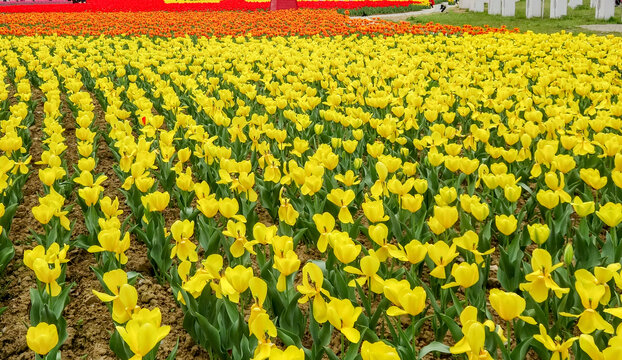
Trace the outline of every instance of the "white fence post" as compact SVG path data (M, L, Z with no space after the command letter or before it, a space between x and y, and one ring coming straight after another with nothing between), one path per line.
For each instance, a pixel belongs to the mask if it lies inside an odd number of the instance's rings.
M526 0L526 18L541 17L542 15L542 0Z
M615 10L615 0L596 0L596 7L595 18L598 19L606 20L614 16Z
M488 11L489 14L494 15L499 15L501 14L502 2L501 0L489 0ZM528 1L530 0L526 0Z
M472 11L477 12L484 12L484 0L474 0L473 3Z
M502 0L502 16L511 16L511 17L515 16L515 1L513 0Z
M560 18L566 15L567 15L567 9L568 5L567 0L551 0L550 7L550 18L553 19Z

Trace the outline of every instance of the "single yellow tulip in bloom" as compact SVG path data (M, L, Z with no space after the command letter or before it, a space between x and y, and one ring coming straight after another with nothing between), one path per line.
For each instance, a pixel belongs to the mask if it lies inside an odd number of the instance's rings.
M499 315L499 317L506 321L511 321L518 318L530 324L535 325L536 323L532 317L519 315L525 310L526 302L523 298L515 293L509 292L505 292L499 289L492 289L490 292L489 299L490 303L493 308Z
M441 279L446 279L445 267L451 263L458 255L458 252L456 252L456 245L452 244L450 247L446 242L440 241L434 244L428 244L427 249L428 255L433 262L434 262L436 266L430 273L431 276Z
M168 192L163 192L155 191L155 192L142 196L141 199L143 205L147 211L152 212L162 212L168 205L170 200L170 196Z
M592 201L584 202L577 196L575 196L571 204L572 204L573 208L577 214L578 216L583 217L593 213L595 210L595 203Z
M517 226L517 219L512 215L495 215L495 224L498 230L505 235L508 236L516 230Z
M41 258L36 258L33 263L33 269L38 280L45 284L45 291L53 297L57 296L61 293L61 288L57 281L61 273L60 261L56 260L52 269L49 268L48 262Z
M377 200L373 201L373 200L366 199L366 201L362 203L362 208L364 213L366 217L371 223L375 223L387 221L389 218L384 211L384 205L382 200Z
M246 291L249 286L249 282L253 277L253 269L250 267L245 267L241 265L238 265L233 268L227 267L225 270L225 276L221 279L220 283L223 294L228 296L231 301L235 303L239 302L240 294Z
M475 255L475 259L477 264L481 264L483 261L483 255L489 255L495 251L494 247L483 252L478 251L479 236L474 231L470 230L463 235L459 237L453 239L452 243L457 246L470 252Z
M298 301L300 303L307 303L309 299L313 299L313 305L312 310L315 320L319 323L323 323L327 321L326 312L326 303L322 295L329 297L329 292L322 288L324 278L321 269L315 264L311 262L307 262L303 267L302 272L302 285L297 285L297 291L303 295Z
M516 202L520 197L522 188L520 186L516 185L508 185L504 187L504 195L507 200L511 202Z
M602 317L596 310L602 297L605 296L606 288L602 285L598 285L593 282L575 281L575 287L581 299L582 304L585 309L581 314L576 315L565 312L560 312L560 315L568 317L578 317L579 319L577 326L582 333L589 334L597 330L602 330L607 333L612 334L614 331L613 326L606 321Z
M604 205L600 207L598 211L596 211L596 215L607 225L612 228L617 226L622 220L622 203L615 203L609 202Z
M377 256L377 252L372 255L364 256L360 261L360 270L352 266L347 266L343 269L348 273L358 275L358 278L349 282L347 286L356 287L355 281L361 287L368 283L371 291L377 294L383 293L383 280L377 273L380 267L380 261Z
M314 214L312 218L320 235L317 242L317 247L320 252L325 252L328 244L329 237L334 229L335 225L335 219L329 212L325 212L321 214Z
M533 272L524 277L529 282L520 284L520 289L524 291L528 291L535 301L539 303L545 301L548 297L549 290L553 290L557 297L560 298L564 294L569 292L569 288L562 288L553 280L551 275L554 270L562 266L563 263L552 265L551 255L546 250L538 248L533 251L531 262Z
M557 335L554 341L548 334L545 327L541 324L539 324L540 333L533 336L534 339L544 345L546 349L552 352L552 356L551 359L555 359L562 360L569 359L569 349L572 345L579 337L573 337L563 342L561 338Z
M290 250L282 257L276 256L274 259L274 263L273 267L280 272L277 283L277 290L282 292L286 290L286 277L298 270L300 266L300 260L294 251Z
M479 280L479 269L478 265L474 263L470 264L464 262L460 264L454 263L452 267L451 274L454 277L455 281L449 283L442 286L443 289L445 289L457 286L461 286L465 288L468 288L476 284Z
M536 198L540 204L548 209L552 209L556 207L559 203L559 197L557 193L551 190L539 190L536 195Z
M405 262L407 261L413 264L418 264L424 260L427 253L427 246L415 239L412 239L406 246L402 246L398 244L396 248L390 249L389 252L391 256Z
M549 237L550 233L550 228L545 224L532 224L527 227L530 238L535 244L541 245L547 241Z
M339 220L343 223L354 223L351 213L348 209L348 205L355 199L355 192L349 189L345 191L342 189L333 189L326 197L330 202L334 204L340 208L338 216Z
M437 235L442 233L453 226L458 220L458 212L456 207L452 206L434 206L434 216L430 217L427 222L431 230Z
M582 168L580 171L580 176L583 181L591 187L596 190L603 188L607 183L607 177L601 177L598 169L588 168L590 169Z
M484 325L475 321L473 321L463 325L463 329L462 329L464 337L460 341L450 348L451 354L461 354L466 353L469 359L486 360L492 360L492 357L485 348L485 329Z
M405 283L392 281L385 284L384 290L385 294L392 293L392 296L387 296L395 305L388 308L387 311L387 315L392 316L408 315L413 316L419 315L424 309L427 295L422 287L418 286L413 289L408 285L404 287Z
M338 330L352 343L358 343L360 336L360 332L354 328L355 323L362 312L362 308L353 306L350 300L344 298L343 300L334 298L327 304L327 318L331 325L332 325Z
M59 340L57 328L54 324L48 324L44 322L40 322L37 326L28 328L26 338L28 347L36 353L42 356L46 355L57 345Z
M163 339L170 333L170 326L160 326L161 322L161 317L160 310L156 308L152 311L142 309L133 320L128 321L125 327L117 326L116 328L119 334L135 355L129 360L140 360L145 356Z
M177 220L171 226L171 232L176 243L171 250L171 258L177 255L178 258L182 261L187 260L193 262L198 261L198 256L196 250L196 246L190 239L194 233L194 221L185 220L181 221Z
M363 341L360 353L363 360L401 360L395 348L381 341L371 343L367 341Z
M361 249L361 245L357 244L349 237L348 233L342 232L338 232L332 234L330 238L331 246L333 249L335 255L340 262L344 264L348 264L356 259L360 253Z
M102 229L98 235L99 246L95 245L88 248L88 252L92 253L101 252L109 252L114 253L117 260L122 265L127 263L128 259L124 252L130 248L130 234L126 232L121 240L121 231L117 228L111 228L109 229Z

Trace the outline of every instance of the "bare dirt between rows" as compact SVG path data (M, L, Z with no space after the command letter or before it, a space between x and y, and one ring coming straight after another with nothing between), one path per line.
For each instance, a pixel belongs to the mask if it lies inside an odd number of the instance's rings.
M36 246L30 231L42 233L44 228L34 219L31 209L38 204L38 197L43 194L43 188L38 177L38 170L42 167L34 163L41 160L43 129L43 95L39 89L32 87L33 97L39 101L34 113L36 122L30 129L33 142L30 151L33 157L31 171L23 190L24 199L18 208L9 235L15 246L16 255L0 279L0 307L8 307L0 318L0 359L33 359L33 354L26 345L26 332L29 326L30 297L29 289L35 287L35 275L22 262L24 251ZM91 267L96 265L94 256L83 249L71 249L68 256L71 260L67 267L67 283L73 284L69 303L63 313L67 323L68 338L61 348L63 359L117 359L108 344L114 325L106 305L93 295L92 290L103 291ZM178 359L208 359L206 352L197 345L183 328L183 311L177 306L170 289L159 284L155 278L146 255L147 247L132 236L132 244L127 253L129 260L125 270L141 273L136 285L139 295L139 306L150 308L160 307L162 313L162 323L171 326L171 331L161 344L157 358L165 358L179 341ZM105 195L119 198L123 213L121 221L131 212L119 190L121 184L113 169L115 159L104 140L100 139L97 150L99 162L95 172L105 174L108 178L105 183ZM65 116L63 120L67 149L64 154L70 169L69 177L73 172L73 165L77 163L78 156L75 133L76 124L63 95L61 109ZM82 234L87 234L83 216L78 206L74 206L68 217L75 222L71 240ZM94 96L95 126L105 132L106 126L103 110ZM15 90L11 85L9 97L12 105L16 103ZM77 187L65 204L75 204Z

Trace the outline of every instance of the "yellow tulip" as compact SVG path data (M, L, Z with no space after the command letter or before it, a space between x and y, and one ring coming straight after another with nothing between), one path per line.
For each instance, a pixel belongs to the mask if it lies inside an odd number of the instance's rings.
M521 192L521 187L517 185L508 185L504 187L504 195L507 200L511 202L515 202L520 198Z
M360 353L363 360L401 360L395 348L381 341L371 343L367 341L363 341Z
M124 252L130 248L130 234L126 232L121 240L121 231L117 228L112 228L110 229L102 229L98 235L98 241L100 245L95 245L88 248L88 252L94 253L99 252L110 252L115 254L115 257L119 263L123 265L127 263L128 259Z
M454 263L452 267L451 274L454 277L455 281L449 283L442 286L443 289L445 289L457 286L461 286L465 288L468 288L476 284L479 280L479 269L478 265L474 263L470 264L464 262L459 265Z
M281 350L277 348L272 348L270 353L269 360L305 360L305 354L303 350L293 345L289 345L285 350Z
M394 305L387 309L387 315L392 316L408 315L415 316L421 313L424 309L427 295L425 291L422 287L418 286L411 290L407 283L391 281L384 284L384 290L385 294L391 293L390 299Z
M526 301L519 295L511 292L507 292L497 289L492 289L489 296L489 300L492 307L499 315L499 317L506 321L511 321L518 318L530 324L535 325L536 323L532 317L521 315L525 309L526 305Z
M300 303L307 303L309 299L313 299L313 306L312 310L315 320L319 323L323 323L327 321L326 312L326 303L322 295L329 296L328 291L322 288L324 279L321 268L312 262L308 262L303 266L302 273L302 285L297 285L297 291L303 295L298 301Z
M398 259L402 261L407 261L413 264L417 264L423 261L427 253L427 244L423 244L417 240L413 239L406 245L402 247L400 244L395 248L390 249L389 252L391 256Z
M458 212L456 207L450 206L434 206L434 216L430 217L427 222L429 227L434 233L438 235L450 228L457 222L458 218Z
M528 291L535 301L540 303L547 299L548 297L549 290L553 290L557 297L561 298L562 294L568 293L569 289L559 287L552 278L552 272L563 265L563 263L552 265L551 255L546 250L538 248L533 251L531 262L533 272L524 277L529 282L520 284L520 289L524 291Z
M40 322L36 327L29 327L26 336L27 343L28 347L36 353L42 356L47 355L59 342L57 327L53 324L48 324L44 322Z
M547 334L546 329L542 324L539 324L540 333L533 336L534 339L544 345L546 349L552 352L552 358L554 357L557 359L562 360L569 359L569 349L572 345L579 337L573 337L561 343L561 338L558 337L554 340Z
M536 198L541 205L549 209L552 209L556 207L559 203L559 195L555 192L551 190L539 190L536 195Z
M587 202L583 202L578 196L575 196L572 203L573 208L577 214L578 216L583 217L593 213L595 210L595 203L592 201Z
M339 220L343 223L354 223L351 213L348 209L348 205L355 199L355 195L353 191L349 189L345 191L341 189L334 189L327 195L326 199L340 208L338 216Z
M41 258L36 258L33 263L33 269L38 280L45 284L45 291L53 297L57 296L61 293L61 288L57 281L61 273L60 261L56 260L52 269L49 268L48 262Z
M584 168L580 170L580 176L583 181L591 187L598 190L604 187L607 183L607 177L601 177L598 169L589 168L589 169Z
M286 290L286 277L298 270L300 265L300 260L294 251L290 249L283 257L277 256L274 259L274 263L273 267L279 271L280 273L277 283L277 290L281 292Z
M375 223L387 221L389 218L384 211L384 205L382 200L372 200L366 199L366 201L362 203L362 208L364 213L366 217L371 223Z
M604 205L600 207L598 211L596 211L596 215L606 224L611 227L616 227L622 220L622 203L613 203L609 202Z
M354 328L355 323L362 312L362 307L354 307L351 302L347 299L340 300L340 299L333 298L327 305L327 319L334 328L338 330L352 343L358 343L360 336L359 331Z
M163 192L155 191L155 192L142 196L141 199L143 205L147 211L152 212L162 212L168 205L170 200L170 196L168 192Z
M599 285L592 282L576 281L575 286L576 290L579 295L582 304L585 310L581 314L577 315L565 312L560 312L560 315L568 317L577 317L579 320L577 325L582 333L589 334L597 330L602 330L607 333L613 334L614 330L612 325L603 319L601 315L596 310L602 297L605 296L606 289L603 285Z
M360 270L352 266L345 266L344 271L351 274L358 275L359 277L349 282L347 286L356 287L356 282L361 288L364 284L369 283L369 287L372 292L379 294L383 292L383 280L377 273L380 267L380 262L375 253L364 257L360 261Z
M458 255L456 251L456 245L452 244L450 247L446 242L440 241L434 244L427 244L428 255L433 262L436 266L430 273L431 276L441 279L445 279L446 277L445 267L451 263Z
M188 260L189 261L194 262L198 261L198 256L196 250L196 246L190 239L194 233L194 221L185 220L183 221L176 220L171 226L171 232L176 243L171 250L171 258L177 256L182 261Z
M547 241L549 237L550 233L550 228L545 224L533 224L528 226L528 232L531 240L536 244L541 245Z
M225 270L225 276L222 278L220 283L223 294L228 296L231 301L238 304L240 294L246 291L249 286L249 282L253 277L253 269L250 267L245 267L241 265L238 265L233 268L227 267Z
M475 255L475 259L477 264L481 264L483 261L483 256L488 255L494 252L494 248L489 249L483 252L478 251L479 236L474 231L470 230L460 237L455 238L451 241L457 246L470 252Z
M134 354L131 360L139 360L146 355L163 339L170 333L170 326L160 326L161 316L156 316L149 319L140 318L129 320L125 326L126 327L117 326L116 328L119 334L129 347ZM156 309L158 314L160 309Z
M505 235L509 236L511 234L516 230L517 226L517 219L512 215L495 215L495 224L498 230Z
M342 264L347 264L355 260L358 256L361 250L361 245L355 244L353 240L349 237L348 233L342 232L336 232L330 235L329 241L336 257Z

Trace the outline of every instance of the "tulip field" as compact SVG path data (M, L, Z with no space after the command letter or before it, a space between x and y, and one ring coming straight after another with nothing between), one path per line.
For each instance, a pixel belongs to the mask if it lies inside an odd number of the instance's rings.
M355 20L329 9L248 12L0 14L0 359L254 359L361 360L462 359L622 359L622 37L562 33L536 34L515 29Z

